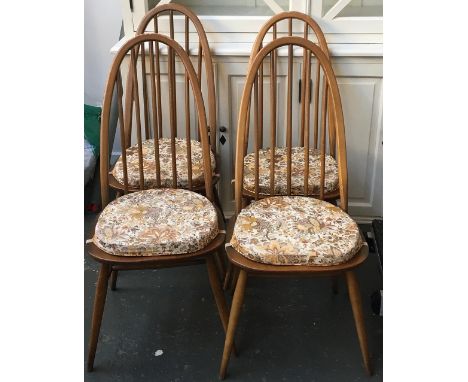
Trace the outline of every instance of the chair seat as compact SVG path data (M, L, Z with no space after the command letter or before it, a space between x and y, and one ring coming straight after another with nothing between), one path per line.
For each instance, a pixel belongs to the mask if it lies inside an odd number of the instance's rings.
M147 256L184 254L198 251L207 246L219 233L216 210L209 200L203 196L191 191L180 189L152 189L124 195L108 204L101 213L96 226L93 241L96 246L108 253L120 256Z
M342 210L327 202L308 197L294 196L290 197L276 196L252 202L248 207L241 211L237 218L230 243L236 251L251 260L266 264L281 265L336 265L350 260L359 250L363 244L357 224Z
M172 170L172 160L171 139L162 137L159 141L160 173L161 181L161 187L173 187ZM143 160L144 186L148 188L157 187L156 176L156 168L154 144L154 139L142 141ZM188 188L188 172L187 149L187 141L176 137L175 142L176 149L177 187L182 188ZM192 187L204 185L203 154L201 143L195 140L191 140L192 174ZM128 177L128 183L130 187L136 188L140 187L139 159L138 154L138 143L127 149L126 153ZM124 184L123 162L121 157L119 157L111 173L116 178L119 183ZM210 151L211 166L214 172L216 166L214 154Z
M304 147L293 147L291 150L291 195L304 195L304 179L305 169ZM287 195L287 148L275 148L275 175L274 179L275 185L275 194L280 195ZM320 151L315 149L309 149L309 164L308 195L319 195L320 191L320 182L321 170ZM259 194L267 195L271 195L270 188L270 180L271 148L259 150ZM325 170L324 193L330 193L338 189L338 168L336 160L331 156L325 155ZM244 157L244 189L252 193L255 193L255 153L250 153Z

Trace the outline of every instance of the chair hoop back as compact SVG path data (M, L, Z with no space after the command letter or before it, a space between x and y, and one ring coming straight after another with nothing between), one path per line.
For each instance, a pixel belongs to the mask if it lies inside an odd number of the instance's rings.
M293 36L293 21L295 20L303 22L303 37L309 40L309 27L317 38L318 44L328 58L329 56L328 46L323 32L318 24L309 16L303 13L295 11L287 11L275 15L268 20L261 28L253 45L249 63L251 63L256 54L262 49L265 37L272 29L272 40L278 39L278 23L287 19L288 27L288 36ZM300 81L301 85L300 97L302 109L305 107L306 74L305 69L307 65L305 49L303 53L302 73ZM330 129L329 141L330 153L334 158L336 141L335 143L334 129ZM259 89L255 89L255 94L259 93L257 98L259 98L259 108L262 108L263 96L263 90L261 86ZM276 73L277 67L277 58L276 54L271 60L271 73ZM304 129L303 131L304 122L301 121L300 139L299 145L304 147ZM263 68L261 67L259 73L259 81L263 83ZM328 116L328 123L333 124L334 117L330 114ZM315 86L315 98L318 99L319 95L319 88ZM318 130L314 129L314 143L318 138ZM320 83L319 75L320 71L317 71L317 76L314 83ZM322 98L327 93L326 86L322 88ZM249 135L249 129L247 129L245 134ZM318 110L315 110L315 114L318 114ZM309 78L309 83L313 80ZM276 92L276 88L271 90ZM332 113L331 108L328 113ZM304 116L304 110L301 115Z
M308 40L308 32L309 26L315 34L317 38L319 47L323 50L327 57L329 56L328 46L323 32L318 24L309 16L303 13L295 11L285 11L277 14L271 17L262 27L257 36L252 48L251 62L252 60L262 47L263 42L266 35L273 28L273 40L277 38L277 23L283 20L288 20L288 32L289 36L292 36L292 24L293 20L299 20L304 22L304 38Z
M161 122L162 116L160 83L158 87L156 69L161 55L153 46L161 44L167 46L168 50L180 59L185 71L186 83L190 85L196 107L196 118L199 122L200 141L202 153L203 186L208 200L213 201L212 175L213 173L210 158L210 150L206 117L201 89L195 70L186 52L177 42L166 36L158 34L143 34L130 39L118 51L111 66L105 90L101 121L100 168L102 209L109 203L109 186L113 179L109 172L109 124L112 99L117 95L118 121L117 128L120 132L121 156L121 168L123 175L123 193L152 188L165 187L178 188L178 178L176 152L177 120L176 90L174 84L175 73L170 71L168 80L169 86L170 151L170 184L161 184L161 165L165 165L160 158L160 138L162 138ZM137 156L138 174L133 174L137 179L138 184L137 189L129 184L128 159L129 152L125 126L127 120L135 120L137 145L132 151L133 159ZM153 136L151 140L147 134L145 143L154 143L154 163L151 163L151 171L154 171L156 184L148 185L145 179L149 165L144 155L143 133L152 129ZM182 170L187 172L189 190L196 189L192 182L192 142L190 134L190 124L185 137L187 168ZM122 81L123 75L132 76L132 80L125 83L134 90L130 93L123 90ZM124 95L131 94L131 103L135 107L123 109ZM129 68L122 64L125 56L130 53Z
M144 34L149 24L153 21L154 32L159 34L159 17L169 15L169 26L170 30L169 37L174 40L174 14L180 14L184 16L184 49L190 57L189 21L192 23L198 35L197 68L197 77L201 88L202 80L202 67L204 64L206 77L207 95L205 103L208 116L208 126L211 150L216 153L216 97L214 81L214 73L211 53L205 31L202 24L197 16L189 9L182 5L173 3L169 3L154 7L145 14L136 31L136 35ZM131 134L131 127L127 132L127 142L130 142ZM131 102L126 106L131 108ZM130 127L130 122L125 125ZM169 65L175 65L171 61ZM157 44L156 49L160 49ZM130 75L128 80L132 80ZM126 87L131 90L131 86ZM186 105L187 109L190 106Z
M256 56L251 60L242 96L238 121L236 147L235 180L235 191L236 213L240 212L242 208L242 199L245 194L244 183L244 161L249 136L246 132L250 122L250 105L252 101L252 93L254 93L253 121L254 125L253 139L255 182L254 198L259 199L259 151L263 148L261 119L259 115L263 110L259 110L257 96L259 72L263 67L267 57L274 58L279 47L288 46L288 84L286 106L287 110L286 123L287 181L287 190L286 195L291 195L292 163L292 116L291 107L293 70L292 55L292 50L294 46L304 48L306 65L305 76L308 81L311 74L311 54L317 61L317 71L323 71L323 88L327 89L321 107L321 123L320 146L312 148L319 152L320 164L320 188L317 197L323 200L327 198L325 192L325 170L327 123L328 115L333 115L333 123L328 123L328 136L332 132L336 136L337 152L338 184L340 207L346 212L348 205L347 191L348 185L345 134L341 99L335 75L329 59L319 46L304 38L287 36L275 39L260 50ZM271 131L267 134L271 139L269 143L270 157L268 161L270 177L270 186L266 196L275 195L275 154L277 131L276 95L270 95L270 104L271 120L270 127ZM309 154L311 149L309 145L310 127L310 106L302 108L301 122L304 128L304 194L309 196ZM309 105L309 81L306 82L305 98L303 104ZM270 78L271 89L276 89L276 75L273 71ZM327 108L333 109L333 113L327 113ZM318 121L317 113L313 119Z

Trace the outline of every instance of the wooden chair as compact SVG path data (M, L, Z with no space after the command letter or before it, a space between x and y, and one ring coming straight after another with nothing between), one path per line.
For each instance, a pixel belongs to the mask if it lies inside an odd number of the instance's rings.
M184 30L177 35L183 34L185 40L180 42L189 58L194 49L190 44L190 32L193 28L196 32L197 56L197 79L203 93L202 85L206 86L206 94L203 98L204 105L208 115L208 133L211 150L213 154L212 179L214 200L221 213L224 224L226 220L216 186L220 178L219 159L216 149L217 136L216 131L216 99L212 58L204 28L197 16L188 8L179 4L169 3L154 7L147 12L137 28L136 35L147 33L148 26L152 24L155 33L159 33L161 24L169 28L169 37L175 40L175 31L174 15L184 15ZM150 124L157 124L159 137L163 139L163 143L167 147L168 141L163 138L164 132L164 124L162 113L158 111L156 119L152 122L149 109L163 110L160 97L162 71L159 57L160 47L156 44L154 54L159 56L155 63L155 70L157 85L156 90L158 94L157 101L153 106L144 104L145 134L146 143L150 142L152 130ZM131 152L136 150L137 146L131 146L133 126L132 114L133 110L133 87L131 83L134 74L130 72L127 78L126 94L125 101L126 119L124 125L127 149ZM151 166L146 166L153 160L148 160L142 164L148 186L159 186L157 176L165 186L172 183L171 172L154 172ZM168 50L168 79L172 87L176 90L175 60L174 53ZM122 172L117 180L114 169L109 175L111 187L117 189L117 196L121 195L124 187ZM186 119L185 123L190 125L189 83L185 78L184 89L184 107ZM130 165L130 171L135 175L131 178L130 190L133 191L139 188L139 171L138 164L133 161ZM203 168L199 169L197 183L192 189L196 192L206 193L202 182ZM188 188L189 182L187 175L183 173L178 173L178 187ZM216 263L220 274L224 279L225 271L225 254ZM183 153L183 148L178 148L182 141L176 140L176 150L181 152L177 159L187 163L187 158ZM115 289L118 272L112 272L112 289ZM177 105L177 96L175 90L169 103ZM149 92L147 83L143 81L141 90L145 94ZM200 141L200 132L196 128L195 138ZM177 124L177 112L174 119L171 123ZM147 156L149 157L156 154L150 152ZM176 137L179 136L176 128ZM205 73L203 77L203 68ZM191 153L196 157L200 157Z
M259 144L261 149L259 162L260 170L260 187L258 197L264 197L269 195L268 191L269 183L274 182L275 174L277 179L276 188L273 192L278 195L284 195L288 194L289 185L286 184L287 175L283 163L287 154L282 148L276 149L276 157L271 146L263 148L264 68L261 64L254 85L254 121L259 130ZM324 125L320 126L318 118L320 103L324 106L323 114L327 114L329 129L329 152L326 157L327 170L325 175L326 179L325 193L322 198L333 201L339 197L338 189L337 164L335 158L335 130L332 125L334 120L332 115L333 109L329 107L330 101L327 82L321 78L320 63L317 63L314 81L314 118L313 122L314 126L311 156L317 157L320 132ZM255 56L262 48L268 32L272 32L272 41L278 38L279 23L287 23L287 36L293 36L293 21L299 22L303 29L303 37L309 40L309 29L315 36L321 49L328 59L329 53L327 44L324 34L319 26L310 16L294 11L278 13L268 20L260 30L253 45L249 64L251 64ZM299 145L291 150L295 159L304 155L305 138L304 133L306 111L305 92L311 90L312 78L308 77L306 85L306 69L308 65L304 49L300 87L301 116ZM253 190L255 180L249 166L253 166L254 158L253 153L247 154L248 144L249 124L248 122L245 130L244 147L246 174L244 189L245 204L255 197ZM305 190L298 178L293 175L292 186L292 194L318 196L319 178L312 176L315 168L311 168L308 190ZM275 49L270 61L270 98L277 99L276 83L278 56ZM288 95L287 122L289 127L292 122L292 113L291 109L292 97L292 75L288 74ZM269 156L275 160L275 171L271 173L267 169ZM303 162L293 160L293 165L297 167L294 172L303 173ZM276 103L273 103L270 109L270 118L276 121ZM292 59L292 48L291 45L288 49L288 59ZM291 60L287 69L292 72ZM308 93L308 102L311 102L310 96ZM312 165L316 165L317 161L312 161ZM323 101L328 94L327 102ZM320 87L322 95L320 99ZM276 134L276 130L271 132Z
M263 111L264 105L264 68L261 64L254 85L254 123L259 132L259 145L261 150L259 156L259 180L260 188L257 197L262 198L269 195L267 189L270 183L275 183L275 174L277 179L276 188L272 190L272 195L287 195L287 174L284 167L284 160L288 157L283 148L271 148L271 144L276 143L271 141L269 147L264 147ZM310 155L317 158L320 132L319 116L320 90L321 86L321 101L328 118L326 122L329 126L329 152L325 158L328 171L324 172L326 178L331 178L324 193L323 198L334 203L339 196L338 187L338 170L335 153L336 147L335 130L333 126L333 108L329 108L330 102L327 82L323 80L319 62L317 62L314 81L314 109L312 149ZM327 58L329 58L328 46L324 35L319 25L309 16L303 13L295 11L288 11L274 15L263 25L257 36L252 48L249 66L263 46L268 33L271 32L271 41L277 40L281 24L287 23L287 36L293 36L293 20L300 24L303 30L303 38L309 39L309 31L315 35L318 45L322 50ZM303 173L304 162L296 159L304 155L304 133L306 109L305 94L307 86L308 97L310 103L311 78L310 74L306 84L306 55L304 49L300 83L301 117L299 145L290 149L296 160L292 160L298 174ZM247 122L244 139L244 171L249 174L244 182L243 195L243 207L256 197L253 191L256 181L250 167L255 164L255 158L253 153L248 154L250 123ZM276 84L278 60L278 54L276 50L271 53L269 66L270 88L270 100L276 100L270 103L270 118L276 124L271 129L271 134L277 134L278 127L277 114L277 91ZM317 161L312 161L315 166L315 178L312 174L307 192L297 176L292 182L292 193L296 195L319 196L317 192L318 180ZM238 274L234 274L231 264L228 264L223 290L230 289L237 279ZM288 75L288 98L287 119L290 126L292 122L291 104L292 100L292 75ZM288 68L292 71L292 47L288 51ZM269 171L268 166L269 159L275 161L275 167L274 171ZM333 290L337 292L337 282L334 281ZM328 96L327 103L323 100Z
M235 188L236 215L229 223L227 235L230 243L226 245L229 262L240 271L231 308L220 372L221 379L225 377L248 277L263 276L273 277L326 276L345 276L347 284L365 368L370 375L371 368L358 284L354 271L368 256L368 248L360 233L357 225L346 213L348 206L348 189L345 134L341 100L335 76L331 64L323 50L312 42L300 37L283 37L274 40L261 49L251 62L241 101L236 143ZM277 49L288 46L288 85L294 76L291 68L293 47L301 47L305 53L305 105L309 105L309 81L311 70L311 55L318 61L330 94L325 94L325 100L330 100L329 106L333 111L333 126L335 130L338 173L338 207L325 201L325 162L327 125L325 121L329 115L322 104L320 120L322 127L319 139L320 178L317 198L291 195L291 148L292 123L286 123L287 181L286 196L276 196L273 167L274 160L270 161L271 180L267 196L259 193L259 179L260 123L254 123L254 167L255 187L253 194L255 201L243 209L244 183L244 166L245 142L248 137L245 133L250 119L249 105L259 71L265 61L274 59ZM302 177L305 194L308 195L308 179L311 157L307 155L310 145L310 106L304 109L304 167ZM270 138L273 158L276 145L275 136L276 123L272 118ZM270 97L270 111L276 109L276 98ZM290 108L291 103L289 91L285 107ZM276 82L273 71L273 85Z
M101 191L103 210L97 223L92 241L88 245L89 254L101 264L96 288L88 357L88 370L92 371L108 286L108 279L112 271L170 267L200 263L206 263L210 283L216 302L223 327L227 327L228 312L218 276L213 254L224 245L225 233L218 228L219 215L213 203L212 168L206 118L199 82L190 59L180 45L168 37L157 34L148 34L135 37L126 42L118 52L112 64L105 91L102 113L100 155ZM157 184L146 187L143 165L148 147L142 145L142 136L147 124L146 114L141 112L147 103L151 103L153 107L150 114L153 121L157 121L162 109L154 107L159 96L155 63L159 58L158 50L154 47L160 44L165 45L180 59L185 69L186 80L189 85L196 103L196 116L199 122L201 163L203 167L203 186L206 196L195 193L194 174L190 154L195 150L188 125L185 143L186 154L188 159L187 168L181 170L188 172L188 190L178 187L177 178L179 171L176 151L175 122L171 124L170 149L172 185L164 187L160 182L159 171L162 166L160 162L160 142L157 122L152 125L154 137L151 141L155 155L153 169L156 173ZM125 90L122 84L122 78L125 71L123 60L127 53L131 55L130 69L134 79L130 82L134 89L132 100L134 104L138 149L131 154L136 155L139 171L139 190L133 190L129 185L127 141L123 124L126 118L123 97ZM113 95L117 98L118 116L122 153L123 196L109 203L109 174L108 149L110 108ZM140 92L141 83L144 78L150 83L148 92ZM177 112L174 102L169 111L173 122ZM174 97L174 87L169 83L169 96Z
M195 50L190 44L190 32L193 28L196 32L197 56L197 79L201 88L206 85L207 94L203 97L205 108L208 114L208 135L211 149L215 156L215 166L213 166L213 184L215 201L224 216L218 193L215 186L219 180L219 158L216 154L216 101L213 65L207 38L203 26L197 16L189 9L179 4L170 3L157 6L149 11L144 17L137 28L136 35L147 33L148 26L152 24L155 33L160 33L161 24L169 28L169 37L175 40L175 30L174 15L184 15L184 30L177 35L183 34L185 40L180 42L188 56ZM132 134L134 124L131 119L133 88L130 84L133 78L131 72L127 79L126 109L128 118L125 122L126 142L130 151ZM168 59L168 76L174 89L176 88L175 67L174 53L169 50ZM187 100L189 86L186 79L185 84L185 107L186 116L190 115L190 104ZM161 88L161 67L158 59L155 69L159 92ZM118 182L112 181L111 186L119 190L123 190L122 178ZM161 138L164 122L158 114L157 124ZM145 130L145 139L151 139L150 121ZM180 186L187 188L188 179L180 179ZM146 178L151 178L152 182L155 182L153 171L149 170ZM154 108L161 109L161 96ZM195 191L205 192L201 184ZM143 82L143 92L148 92L147 85ZM145 104L145 118L150 118ZM132 186L138 186L138 181L136 176ZM177 103L176 93L170 102ZM159 47L157 43L155 50L159 53ZM195 136L200 139L198 129ZM144 165L143 172L147 171ZM203 77L203 67L205 72Z

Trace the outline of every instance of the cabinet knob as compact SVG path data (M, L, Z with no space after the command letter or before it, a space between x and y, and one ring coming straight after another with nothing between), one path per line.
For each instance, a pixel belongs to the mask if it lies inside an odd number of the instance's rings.
M220 126L219 131L223 133L227 131L227 128L224 126Z

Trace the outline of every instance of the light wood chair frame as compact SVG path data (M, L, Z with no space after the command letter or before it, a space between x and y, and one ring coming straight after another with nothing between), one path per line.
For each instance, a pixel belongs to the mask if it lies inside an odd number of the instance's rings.
M154 7L145 14L136 31L136 35L144 34L149 24L153 21L154 32L159 34L159 16L169 16L169 37L174 40L174 14L180 14L184 16L184 50L190 58L190 49L189 28L191 22L197 32L199 42L197 56L197 77L200 88L202 84L203 66L205 69L205 81L207 89L207 97L203 97L205 108L208 112L208 122L207 127L211 149L216 159L216 166L214 170L213 183L215 201L222 214L224 222L225 219L218 193L215 187L220 178L219 156L216 149L217 145L217 125L216 96L213 65L212 57L205 31L198 17L188 8L180 4L170 3ZM130 72L127 79L125 103L126 117L124 124L127 148L131 146L131 141L133 126L132 122L133 98L133 88L131 84L134 74ZM168 56L169 80L175 90L175 62L174 53L169 49ZM125 188L110 173L109 177L111 186L118 191L118 197ZM190 103L188 99L189 84L186 78L185 83L185 114L190 115ZM157 77L157 90L161 89L160 70L159 58L154 66ZM156 123L162 137L162 123L159 111ZM145 125L145 137L149 140L150 132L149 123ZM204 186L198 186L193 191L204 193ZM161 111L160 96L158 104L152 105ZM174 104L176 103L176 96L174 91L174 98L169 101ZM145 120L148 121L148 112L145 108ZM156 44L155 50L159 52L159 44ZM130 192L136 191L136 188L131 188ZM199 140L200 131L196 139ZM191 123L187 119L186 124ZM148 91L143 87L144 92Z
M99 248L93 243L89 243L87 247L89 254L101 264L96 289L93 312L87 364L88 372L93 370L95 356L106 296L109 277L120 270L158 269L168 267L206 263L210 284L224 329L227 330L228 311L217 272L215 259L213 255L222 248L225 241L225 232L222 231L204 248L196 252L177 255L137 256L117 256L107 253ZM116 86L122 148L126 145L126 141L123 127L122 82L120 67L125 56L130 51L136 62L137 49L143 44L149 44L150 58L154 54L151 48L153 43L157 44L162 43L175 52L184 65L196 104L200 127L201 144L203 148L204 174L206 197L213 203L212 175L209 154L209 147L206 118L202 95L195 71L189 57L178 43L168 37L157 34L147 34L134 37L125 43L120 49L114 59L107 81L102 112L101 129L101 161L100 165L101 175L101 192L103 208L109 203L109 179L107 175L109 170L108 139L111 101ZM125 176L124 193L128 192L127 176ZM138 130L138 139L141 146L141 124ZM130 68L137 79L136 65ZM131 84L136 87L137 80ZM126 159L124 153L123 158L124 164ZM137 109L138 102L134 101ZM142 164L140 160L140 174Z
M216 186L220 178L220 158L217 152L217 131L216 96L213 65L212 57L205 30L197 15L188 8L175 2L156 6L146 13L137 28L136 35L145 34L148 26L152 21L155 34L159 32L159 16L169 16L169 37L174 40L174 14L180 14L184 16L184 43L183 48L190 58L190 46L189 31L191 22L198 34L197 73L198 83L201 89L202 83L203 65L205 69L205 81L207 89L207 97L203 97L205 108L208 112L207 128L211 150L215 156L216 164L212 180L214 200L221 214L224 224L226 220L219 195ZM134 73L130 71L127 76L125 100L125 118L124 125L126 148L130 148L133 128L132 117L134 98L132 82ZM174 52L170 48L168 52L168 74L170 85L174 90L170 102L171 110L176 107L175 60ZM158 136L162 138L162 113L161 98L160 93L156 103L152 104L153 109L157 109L157 115L152 123L158 125ZM189 83L186 75L185 80L185 97L186 135L190 130L190 120ZM158 58L155 63L156 85L156 91L161 92L160 48L157 42L154 50ZM113 174L109 174L109 182L111 187L117 190L117 198L126 192L125 186L115 178ZM150 135L148 110L145 103L144 113L145 123L145 138L149 139ZM221 256L216 264L221 275L225 276L225 256ZM206 190L203 184L189 189L203 194ZM112 286L114 290L117 280L117 272L112 272ZM171 116L170 124L176 124L177 113ZM140 189L131 186L127 192L134 192ZM147 93L146 85L143 81L143 94ZM200 140L200 130L198 129L197 140ZM129 64L133 66L133 61Z
M246 286L247 278L256 276L279 277L345 276L354 317L360 346L366 370L368 374L372 373L363 316L358 282L354 272L355 268L363 263L368 255L368 247L365 243L357 254L350 260L342 264L329 266L283 265L270 265L256 262L248 259L228 245L226 250L230 262L238 272L238 277L232 303L220 370L220 379L225 378L234 339L235 330L238 322ZM340 206L345 212L348 208L346 150L344 124L341 100L337 83L330 61L319 46L303 38L290 36L275 39L259 51L252 61L247 76L241 102L236 142L235 185L236 217L243 208L243 173L244 145L246 137L245 130L248 122L251 94L257 74L259 68L266 56L276 49L283 46L300 46L307 52L308 62L310 67L310 52L316 57L324 71L330 94L331 105L334 110L333 114L336 131L337 151L337 156L339 171L339 196ZM235 222L235 217L230 220L226 239L230 240ZM257 134L253 134L258 152L258 143ZM305 132L307 146L308 128ZM324 199L322 190L320 199Z
M327 58L329 58L328 46L324 35L319 25L309 16L303 13L295 11L288 11L277 14L269 19L262 27L257 36L252 48L249 66L251 65L258 52L262 49L265 37L271 29L273 42L278 38L278 23L287 19L288 27L288 36L293 37L293 20L302 21L304 26L303 33L304 40L309 38L309 28L315 34L319 46ZM305 147L305 134L306 116L306 106L310 100L310 73L307 79L306 69L310 64L307 59L304 48L301 78L302 85L300 90L301 108L301 116L299 146ZM254 118L255 128L259 130L259 146L263 147L263 83L264 75L263 64L258 69L257 77L254 83ZM331 102L326 80L322 88L322 114L327 115L329 142L329 153L332 157L336 157L336 141L334 123L335 118L332 114L334 109L328 106ZM318 149L320 132L319 116L319 91L321 80L320 62L317 62L317 66L314 91L314 125L313 148ZM272 79L270 83L270 118L276 122L276 98L276 86L272 85L276 83L278 57L276 50L272 53L270 64L270 75ZM292 83L293 79L292 70L293 51L290 45L288 51L288 73L287 116L288 128L292 123ZM250 191L244 189L244 205L254 198L263 198L263 195L256 195ZM244 157L247 153L248 139L250 127L248 122L244 131ZM320 196L333 203L338 197L340 192L336 191ZM325 129L326 125L322 124L321 128ZM274 174L272 173L270 179L274 179Z
M158 18L164 14L169 14L170 38L174 39L174 20L173 22L174 13L178 13L184 15L184 49L190 57L189 24L191 22L197 31L199 42L197 56L197 77L201 88L202 81L202 67L205 66L207 93L208 97L204 99L205 105L205 109L208 110L208 123L207 127L209 136L210 144L213 153L216 153L216 129L217 122L216 103L216 96L212 55L210 50L206 33L202 24L197 15L188 8L180 4L172 3L157 6L147 12L137 28L136 35L145 33L147 27L153 20L154 33L159 33L158 29Z
M263 25L256 38L252 48L249 63L249 67L258 53L262 49L267 33L272 32L272 42L278 38L278 23L286 20L288 27L288 36L293 37L293 21L295 20L303 23L303 38L309 40L309 28L315 35L319 46L327 58L329 58L328 44L320 27L311 17L303 13L295 11L286 11L273 16ZM305 147L305 126L309 127L309 110L305 107L311 101L310 94L310 74L306 73L306 67L311 64L306 59L306 52L304 48L301 78L302 85L300 95L301 101L300 141L298 146ZM254 118L255 128L258 133L258 147L263 148L263 91L264 69L260 64L254 84ZM274 122L272 129L271 158L274 158L275 149L273 137L276 133L277 95L276 85L278 55L275 49L270 56L270 117ZM334 108L328 107L331 103L327 82L324 80L322 90L322 113L327 115L329 142L329 153L334 159L336 156L336 137L333 112ZM319 110L319 98L321 78L320 62L317 61L314 92L314 112L313 117L314 131L312 148L318 149L320 135ZM288 47L288 75L287 112L288 128L291 129L292 119L291 109L292 105L292 87L293 75L292 71L293 55L292 47ZM232 288L238 277L234 272L232 265L228 263L227 270L223 285L224 290ZM244 207L254 200L268 196L253 192L244 188L242 203ZM339 196L339 189L318 196L334 204ZM247 155L250 124L248 120L244 132L244 156ZM274 169L270 168L270 179L272 186L274 183ZM304 184L306 196L308 193L308 185ZM247 116L250 112L250 101L247 107ZM335 279L333 289L337 289L337 283ZM326 125L322 124L322 131L326 130Z

